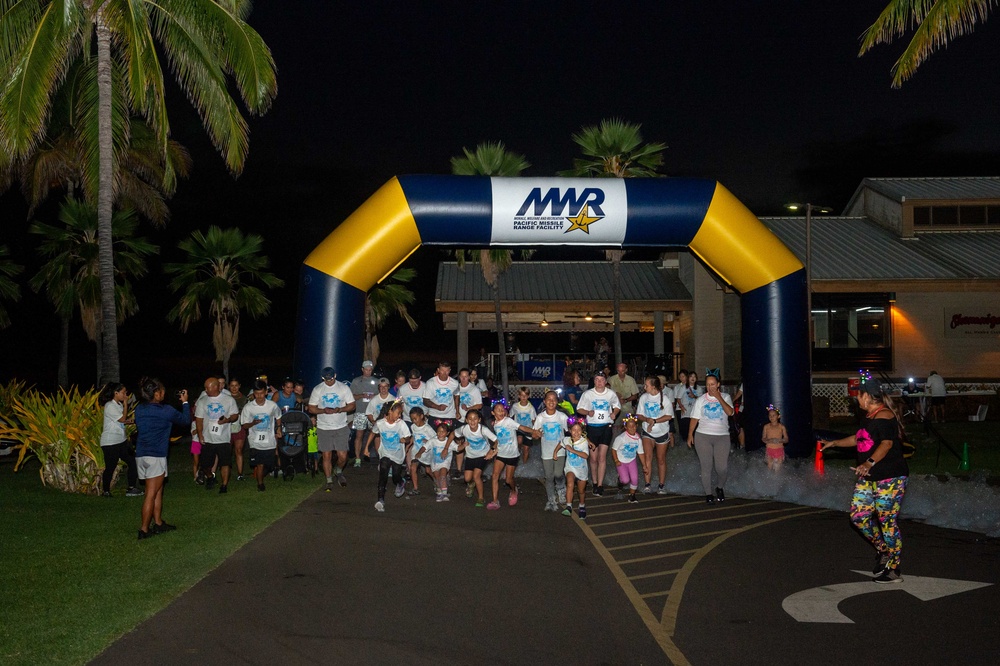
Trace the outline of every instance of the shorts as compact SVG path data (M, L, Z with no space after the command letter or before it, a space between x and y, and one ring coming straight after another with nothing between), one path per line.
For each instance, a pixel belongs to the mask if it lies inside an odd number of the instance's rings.
M587 437L596 445L611 446L613 439L612 427L610 426L588 426L586 430Z
M256 467L262 465L266 468L274 468L276 465L276 457L274 449L258 449L250 448L249 455L250 467Z
M202 443L203 455L201 462L203 468L211 468L211 463L217 456L219 467L226 467L231 465L232 457L232 444L228 442L226 443Z
M499 457L499 455L496 459L508 466L513 467L517 467L520 462L520 456L508 457Z
M643 432L642 439L647 439L652 440L654 444L661 445L666 445L669 441L671 436L669 432L663 435L656 437L653 436L648 433Z
M347 452L349 445L349 435L347 427L334 430L317 429L317 449L321 452L330 452L334 451L341 452Z
M240 430L232 433L231 435L230 442L235 445L238 442L245 442L246 440L247 432L241 428Z
M783 447L778 447L766 446L766 454L768 458L777 459L784 459L785 455Z
M201 442L195 439L192 439L191 444L190 451L192 455L200 455L202 450L202 446Z
M477 458L465 457L463 471L482 470L486 468L488 461L483 457Z
M564 469L564 474L573 474L575 479L579 481L589 481L589 469L586 460L583 467L578 469L567 465Z
M451 467L452 459L450 455L447 460L441 461L435 460L430 466L432 472L436 472L442 470L448 471Z
M363 431L370 428L371 424L363 410L358 412L356 412L352 423L352 428L357 431Z
M136 457L137 470L139 479L149 479L156 478L161 476L166 477L168 472L167 467L167 457L144 456Z

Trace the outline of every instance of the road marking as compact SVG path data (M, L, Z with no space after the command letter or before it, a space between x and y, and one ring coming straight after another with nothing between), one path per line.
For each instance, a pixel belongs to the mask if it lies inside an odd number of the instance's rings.
M717 535L726 533L730 530L719 530L710 532L679 536L651 541L628 544L616 546L606 546L607 550L612 551L642 547L684 540Z
M672 575L680 572L680 569L675 569L671 570L667 570L653 573L631 576L629 576L629 580L638 580L662 576L668 575Z
M696 553L699 549L692 549L688 550L678 551L664 553L650 556L634 558L625 560L618 560L619 565L624 565L664 558Z
M797 507L786 508L721 517L678 523L674 523L667 525L598 535L602 539L606 538L624 536L656 530L671 529L692 525L696 525L711 522L729 521L756 516L794 511L802 507Z
M587 514L591 516L600 517L622 514L633 514L641 511L669 509L675 506L704 504L703 500L690 501L684 502L668 502L667 500L680 498L680 496L675 497L659 497L655 500L645 500L640 503L640 506L631 505L631 508L626 508L607 511L599 511Z
M907 575L899 583L879 585L870 581L836 584L816 587L792 594L782 601L782 607L791 617L799 622L820 623L855 623L851 619L839 611L839 603L854 596L897 590L901 590L910 594L924 602L993 585L992 583ZM854 570L855 573L871 578L871 572Z
M653 520L660 518L667 517L673 518L678 516L699 515L703 515L711 511L719 511L729 508L736 509L744 507L749 505L740 505L732 504L726 507L721 507L709 510L702 509L694 511L674 512L667 514L660 514L620 520L590 523L592 527L598 527L608 525L613 525L638 522L642 521ZM763 504L772 503L770 502L759 502L748 506L757 506Z

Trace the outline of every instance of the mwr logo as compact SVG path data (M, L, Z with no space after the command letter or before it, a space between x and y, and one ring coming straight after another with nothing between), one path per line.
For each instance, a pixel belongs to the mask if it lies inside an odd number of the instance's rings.
M525 200L516 214L517 218L525 215L529 207L533 207L533 216L544 216L547 209L551 209L549 215L556 216L563 216L563 211L569 206L569 216L577 216L583 207L588 204L594 213L603 217L604 213L600 207L604 203L605 197L603 190L595 188L584 188L578 197L576 188L567 188L566 193L562 195L559 188L550 188L543 196L541 188L534 188Z
M552 373L552 369L551 366L536 366L531 372L531 376L534 378L539 378L546 379L550 377Z

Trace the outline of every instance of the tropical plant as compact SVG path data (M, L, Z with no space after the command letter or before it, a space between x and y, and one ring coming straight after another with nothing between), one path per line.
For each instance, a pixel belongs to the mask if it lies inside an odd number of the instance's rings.
M451 158L452 173L456 175L467 175L513 177L520 176L530 165L523 155L507 151L503 142L481 142L473 152L463 147L464 156ZM485 280L492 291L494 303L495 325L500 356L501 382L503 399L510 400L508 369L508 362L501 309L500 288L501 277L511 266L514 258L511 250L496 248L487 248L471 254L480 265ZM459 267L464 268L468 250L457 250L455 254ZM521 259L528 259L534 252L527 250L519 253Z
M99 263L98 218L96 209L88 202L67 198L60 206L58 219L63 223L59 226L34 221L28 231L44 237L37 251L47 261L29 283L35 292L45 291L62 323L58 377L59 386L68 385L68 344L69 324L75 311L79 310L84 331L89 339L97 345L97 377L101 378L104 355L100 353L103 337L101 333L101 283ZM158 248L144 238L134 236L139 221L132 210L122 210L115 213L112 219L113 250L115 259L115 289L116 323L120 323L139 310L130 280L145 276L148 271L147 259L158 252Z
M973 31L977 23L985 21L997 0L890 0L874 23L862 35L859 55L864 55L879 44L889 44L912 29L913 34L902 54L892 67L892 87L897 88L916 73L919 66L936 51L958 37Z
M100 447L100 437L103 426L103 415L97 404L97 391L92 389L81 393L76 386L68 390L62 389L50 396L31 388L11 397L11 411L6 415L13 423L0 427L0 436L17 442L14 448L19 451L14 471L21 468L31 454L42 464L39 473L43 484L70 493L99 494L104 460Z
M146 120L162 153L166 154L170 132L161 58L165 58L189 100L196 107L209 136L235 175L242 170L248 146L248 127L227 87L231 77L250 113L265 113L276 94L275 66L267 45L245 21L251 4L243 0L0 0L0 151L12 163L30 156L45 133L54 95L76 58L96 58L97 96L97 195L99 255L101 286L102 381L117 381L120 373L117 338L112 237L115 171L123 166L114 162L114 63L119 63L126 107ZM164 174L164 191L171 191L175 175L168 162Z
M625 178L662 176L657 170L663 163L662 152L667 148L666 144L658 143L644 144L640 125L626 122L620 119L603 119L597 126L585 127L571 138L580 147L584 157L574 159L574 167L559 174L565 176L606 177ZM619 249L605 250L605 257L612 265L614 344L616 365L622 363L623 357L621 338L621 272L620 265L626 251Z
M408 306L414 303L415 295L407 286L416 275L416 270L409 268L400 268L374 287L366 294L365 311L365 357L376 363L380 352L377 332L384 324L388 317L394 314L402 318L413 332L417 329L417 323L408 312Z
M201 319L202 303L206 303L213 323L213 343L217 358L223 365L223 374L229 377L229 360L238 342L240 319L243 312L255 319L267 315L271 302L254 282L268 288L282 287L283 281L268 271L269 258L260 253L265 240L257 234L246 234L236 228L224 230L213 224L204 235L201 231L194 231L190 237L180 242L177 247L187 254L187 262L165 264L164 271L173 277L169 286L181 299L168 315L168 320L180 322L181 331L186 332L192 323Z
M13 278L21 273L24 267L16 263L10 259L10 252L7 245L0 245L0 301L17 301L20 297L20 288ZM5 308L0 303L0 328L7 328L10 324L10 318Z

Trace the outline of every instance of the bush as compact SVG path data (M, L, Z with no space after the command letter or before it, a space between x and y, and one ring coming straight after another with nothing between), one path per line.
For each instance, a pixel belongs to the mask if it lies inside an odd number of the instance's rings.
M40 476L44 485L54 487L66 492L99 495L104 461L100 445L100 437L103 426L103 414L97 402L97 391L92 389L82 393L75 386L69 390L62 389L50 396L34 389L23 390L23 385L11 384L0 389L0 397L9 404L7 414L12 423L0 427L0 436L17 442L14 448L19 451L15 471L22 467L29 455L33 455L41 462Z

